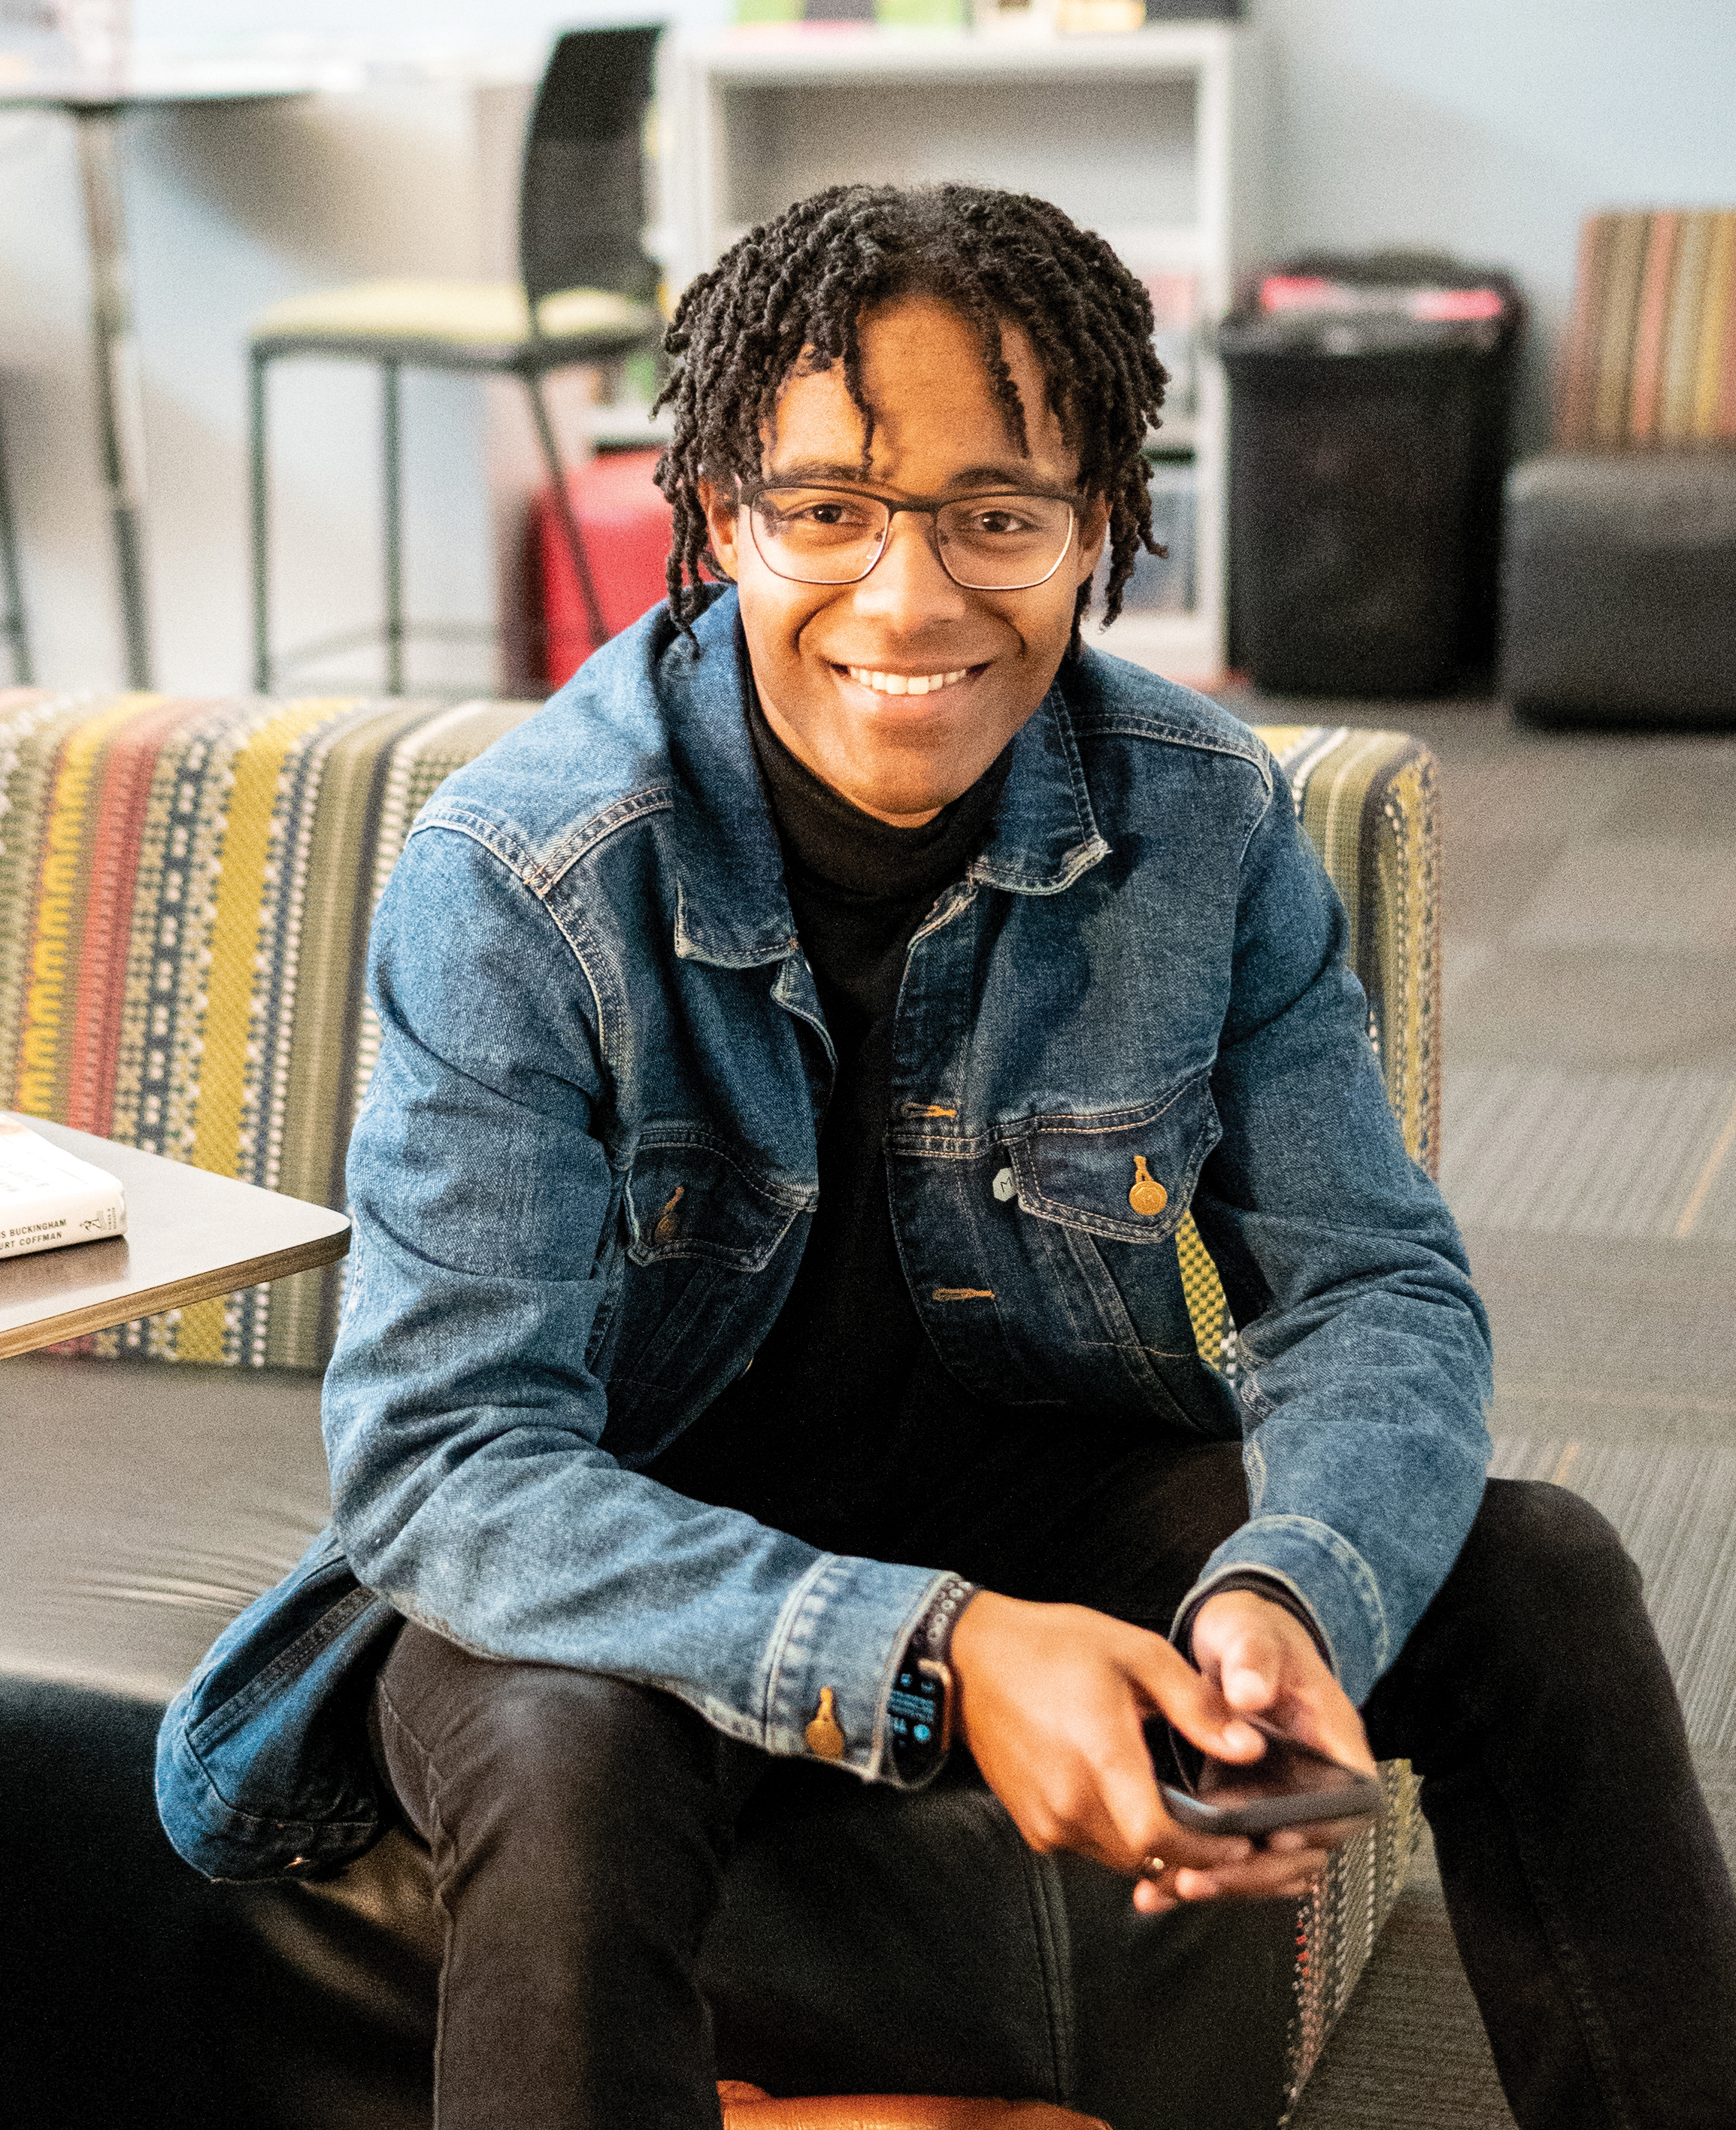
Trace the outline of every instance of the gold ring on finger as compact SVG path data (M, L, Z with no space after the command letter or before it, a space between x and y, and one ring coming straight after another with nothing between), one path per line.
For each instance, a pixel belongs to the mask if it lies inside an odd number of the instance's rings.
M1166 1869L1165 1860L1160 1855L1152 1853L1143 1860L1142 1866L1142 1875L1154 1878L1161 1876Z

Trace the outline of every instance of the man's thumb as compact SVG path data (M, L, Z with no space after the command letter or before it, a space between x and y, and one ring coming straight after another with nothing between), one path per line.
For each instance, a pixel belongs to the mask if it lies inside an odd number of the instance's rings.
M1245 1712L1258 1712L1268 1707L1279 1698L1283 1652L1277 1641L1252 1631L1237 1636L1223 1655L1221 1671L1221 1692L1231 1707Z

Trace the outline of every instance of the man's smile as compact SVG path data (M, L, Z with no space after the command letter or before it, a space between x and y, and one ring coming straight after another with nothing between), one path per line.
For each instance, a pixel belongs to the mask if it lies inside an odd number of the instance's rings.
M837 667L857 684L889 695L926 695L956 685L984 668L980 666L969 666L937 672L913 673L853 665Z

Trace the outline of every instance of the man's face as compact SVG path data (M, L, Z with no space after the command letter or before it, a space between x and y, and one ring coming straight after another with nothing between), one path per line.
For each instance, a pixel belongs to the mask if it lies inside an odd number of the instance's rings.
M1096 566L1107 518L1100 503L1082 505L1067 554L1046 583L1016 591L967 590L949 578L936 552L932 519L909 513L894 516L884 553L866 579L844 585L792 582L767 568L736 501L702 485L713 552L738 585L742 621L765 715L783 743L825 783L863 810L896 824L918 825L971 786L1038 707L1070 641L1077 590ZM798 373L781 391L766 442L764 477L864 489L892 501L1018 490L1072 494L1078 466L1044 399L1042 373L1023 332L1004 322L1004 352L1023 403L1030 452L1020 455L995 402L975 331L955 311L932 298L902 298L864 318L860 333L864 391L877 417L867 476L861 474L864 423L837 365L818 375ZM928 692L889 694L883 685L885 676L926 678Z

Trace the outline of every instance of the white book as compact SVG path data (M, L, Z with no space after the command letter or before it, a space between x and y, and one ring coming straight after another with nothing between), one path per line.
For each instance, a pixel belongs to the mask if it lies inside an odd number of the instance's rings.
M124 1195L120 1181L107 1172L63 1150L16 1117L0 1114L0 1259L125 1234L126 1224Z

